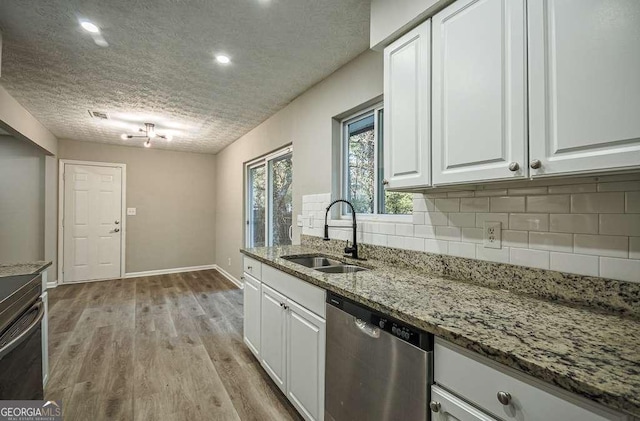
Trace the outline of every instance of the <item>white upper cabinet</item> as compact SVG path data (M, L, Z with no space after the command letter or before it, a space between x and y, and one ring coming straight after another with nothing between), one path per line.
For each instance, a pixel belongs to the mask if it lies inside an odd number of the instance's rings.
M525 0L459 0L432 17L433 35L432 123L433 127L433 185L523 178L527 176L527 117L526 94L526 22Z
M388 189L430 186L430 130L429 123L430 111L429 106L430 96L429 92L430 52L430 21L426 21L384 49L384 114L383 131L385 184Z
M530 156L533 176L640 167L640 0L529 0L528 5L529 33L529 92L530 124Z

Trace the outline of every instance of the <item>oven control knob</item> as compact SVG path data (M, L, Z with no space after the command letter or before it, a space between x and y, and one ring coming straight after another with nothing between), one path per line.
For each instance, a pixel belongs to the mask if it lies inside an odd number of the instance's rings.
M396 334L398 331L396 327L397 326L393 326L391 330L393 334Z
M381 329L384 329L385 325L385 321L384 320L380 320L378 324Z

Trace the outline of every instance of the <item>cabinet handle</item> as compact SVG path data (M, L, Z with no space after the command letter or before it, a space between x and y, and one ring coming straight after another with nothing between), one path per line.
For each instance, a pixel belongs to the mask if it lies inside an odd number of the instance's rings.
M530 167L533 169L539 169L541 166L541 161L537 159L534 159L530 161Z
M511 397L510 393L502 391L499 391L497 394L497 398L499 402L503 405L510 405L511 401Z
M382 184L384 185L388 185L389 183L389 181L385 179L383 179Z
M247 266L248 271L249 270L252 270L254 268L251 266Z
M282 303L279 303L280 307L284 307L284 303L280 302Z
M440 411L441 407L441 405L439 402L435 401L431 401L429 404L431 411L436 413Z
M520 168L520 166L518 162L511 162L508 167L510 171L515 172L519 170Z

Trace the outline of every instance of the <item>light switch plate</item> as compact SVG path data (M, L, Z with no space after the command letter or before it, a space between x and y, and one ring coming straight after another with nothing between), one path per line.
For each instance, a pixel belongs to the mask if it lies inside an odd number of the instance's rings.
M298 227L303 227L303 216L301 215L297 215L297 219L296 222Z
M501 242L501 222L484 221L484 228L483 243L485 248L502 249Z
M135 208L127 208L127 215L130 216L135 216L136 214L137 209Z

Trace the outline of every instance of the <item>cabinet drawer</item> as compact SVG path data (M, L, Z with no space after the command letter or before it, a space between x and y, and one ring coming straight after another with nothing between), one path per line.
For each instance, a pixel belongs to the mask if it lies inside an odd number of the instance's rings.
M283 272L265 264L262 269L262 282L304 307L324 318L325 318L325 292L324 290Z
M588 421L627 420L626 416L605 409L598 405L525 375L437 338L434 349L434 375L436 383L502 419L510 420L542 421L555 419L566 421ZM498 392L507 392L510 396L510 404L504 405L498 401Z
M431 417L432 421L497 421L496 419L488 415L452 394L436 386L432 386L431 391Z
M258 280L261 280L262 274L262 264L258 261L254 259L244 256L243 259L243 271L251 275Z

